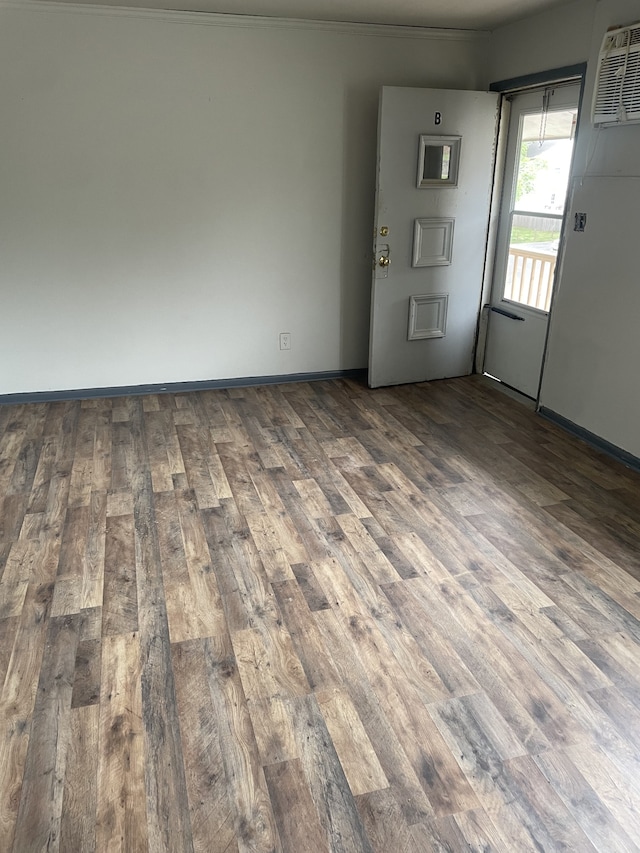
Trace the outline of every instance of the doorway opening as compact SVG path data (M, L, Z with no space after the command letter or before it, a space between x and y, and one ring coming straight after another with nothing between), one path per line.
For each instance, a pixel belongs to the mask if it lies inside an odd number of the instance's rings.
M558 260L561 253L580 98L580 82L556 83L507 95L510 106L494 269L492 281L483 372L534 400L538 397Z

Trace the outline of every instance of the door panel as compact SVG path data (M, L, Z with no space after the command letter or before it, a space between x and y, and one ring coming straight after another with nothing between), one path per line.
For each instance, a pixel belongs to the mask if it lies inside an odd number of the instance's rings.
M471 370L484 268L498 113L498 95L483 92L384 87L380 98L378 140L378 161L369 370L369 384L373 387L470 374ZM456 170L456 148L460 156Z
M531 398L537 398L559 249L575 134L580 85L573 82L512 96L508 136L503 195L500 208L500 218L484 365L484 371Z

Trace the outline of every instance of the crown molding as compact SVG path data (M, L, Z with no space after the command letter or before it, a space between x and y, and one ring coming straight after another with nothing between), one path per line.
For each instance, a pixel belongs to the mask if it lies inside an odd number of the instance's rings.
M471 41L480 40L490 35L489 31L421 27L282 18L246 15L139 8L124 6L58 2L54 0L0 0L0 8L60 14L80 14L111 17L120 17L189 25L240 28L311 30L350 35L409 39Z

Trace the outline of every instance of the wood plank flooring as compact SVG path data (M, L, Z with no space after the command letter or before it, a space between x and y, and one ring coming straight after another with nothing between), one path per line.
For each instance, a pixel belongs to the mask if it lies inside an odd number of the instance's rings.
M640 851L640 476L590 449L475 377L374 391L349 380L207 392L0 407L0 851L235 853L428 853L432 851Z

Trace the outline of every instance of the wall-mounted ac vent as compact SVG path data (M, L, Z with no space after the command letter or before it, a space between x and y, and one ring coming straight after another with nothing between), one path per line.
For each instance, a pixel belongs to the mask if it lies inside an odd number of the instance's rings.
M594 125L617 125L634 122L640 122L640 23L607 32L604 37L600 53L592 109L592 120Z

